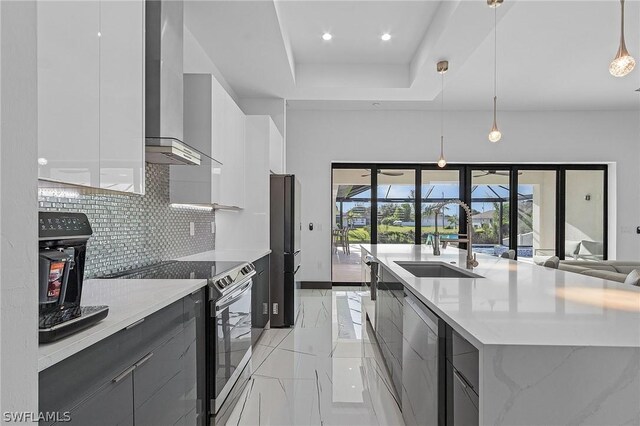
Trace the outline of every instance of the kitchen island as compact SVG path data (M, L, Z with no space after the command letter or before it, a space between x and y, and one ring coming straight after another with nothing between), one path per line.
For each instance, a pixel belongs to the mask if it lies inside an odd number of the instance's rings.
M478 424L530 425L583 424L640 424L640 288L527 263L478 254L479 265L472 271L481 277L445 278L439 277L417 277L396 262L433 262L464 270L466 251L450 247L435 257L430 246L399 245L362 245L364 252L368 253L381 265L383 273L402 286L452 330L475 347L478 354Z

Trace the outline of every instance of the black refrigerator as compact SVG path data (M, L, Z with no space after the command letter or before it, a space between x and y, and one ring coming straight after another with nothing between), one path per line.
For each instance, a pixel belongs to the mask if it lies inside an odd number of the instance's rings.
M300 184L294 175L271 175L270 180L270 246L271 252L270 261L270 327L289 327L294 325L298 307L297 298L298 281L297 276L301 263L300 236L301 232L300 209Z

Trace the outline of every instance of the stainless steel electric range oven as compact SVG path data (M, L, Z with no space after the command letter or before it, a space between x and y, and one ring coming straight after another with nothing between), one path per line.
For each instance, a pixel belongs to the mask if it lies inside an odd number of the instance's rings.
M252 305L252 286L256 268L250 263L212 261L170 261L135 270L111 275L105 278L154 279L207 279L207 313L204 332L205 336L206 364L204 368L206 379L206 399L209 403L208 411L213 417L218 412L251 357L252 327L251 309Z

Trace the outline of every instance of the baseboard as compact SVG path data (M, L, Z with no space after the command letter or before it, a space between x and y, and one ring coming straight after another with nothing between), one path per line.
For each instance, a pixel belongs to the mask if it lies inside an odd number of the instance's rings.
M301 281L300 284L300 288L303 289L331 289L332 287L332 282L322 281Z
M336 281L332 282L333 287L361 287L363 283L359 282L334 282Z

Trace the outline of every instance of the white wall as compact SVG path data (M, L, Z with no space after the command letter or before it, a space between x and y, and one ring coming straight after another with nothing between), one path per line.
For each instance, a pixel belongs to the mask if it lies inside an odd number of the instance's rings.
M498 120L504 137L499 144L488 143L486 136L491 124L491 112L448 112L446 120L445 154L449 162L517 162L521 163L568 162L613 162L609 196L613 214L609 214L610 236L610 256L622 259L640 259L640 237L635 233L640 205L640 170L637 165L640 155L638 112L603 112L599 111L575 112L501 112ZM331 162L435 162L439 154L439 111L337 111L287 110L287 171L297 175L303 189L302 221L303 225L302 248L305 259L314 259L301 266L301 279L309 281L330 281L331 177ZM315 224L314 231L309 231L307 225L310 221ZM620 182L616 195L615 182Z
M286 111L285 100L280 98L240 98L238 101L238 105L246 115L269 115L278 129L281 135L285 136L286 126Z
M237 103L238 97L219 70L187 27L185 25L184 30L183 46L184 50L183 55L183 73L205 73L212 74L216 79L233 99Z
M37 273L37 109L36 32L36 6L34 1L1 1L0 6L0 412L37 412L38 381L37 366L37 304L38 296Z

